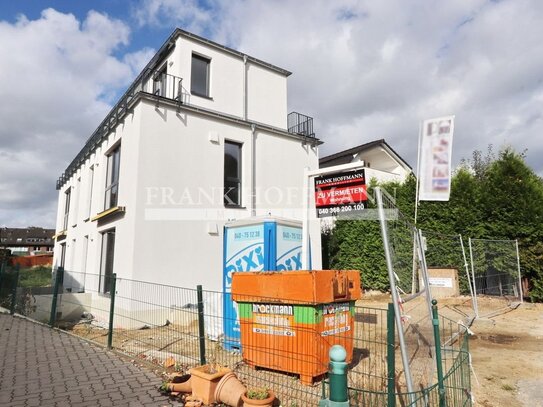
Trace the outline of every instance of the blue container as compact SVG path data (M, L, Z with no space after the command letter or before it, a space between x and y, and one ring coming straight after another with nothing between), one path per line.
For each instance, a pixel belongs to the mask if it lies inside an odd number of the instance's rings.
M224 237L223 306L224 320L225 348L229 350L241 349L240 340L240 328L237 310L237 304L232 301L231 296L232 272L261 271L279 271L300 270L302 265L301 249L302 245L302 229L301 222L277 218L265 218L252 218L225 224Z

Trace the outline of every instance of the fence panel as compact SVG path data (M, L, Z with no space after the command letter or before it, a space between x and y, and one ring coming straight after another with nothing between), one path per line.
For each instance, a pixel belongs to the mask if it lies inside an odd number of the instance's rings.
M339 343L352 350L348 373L349 392L351 405L378 406L394 405L413 406L439 405L438 387L432 382L422 386L413 394L402 393L402 382L398 380L402 373L398 348L392 345L394 360L392 374L387 360L389 319L387 310L352 304L348 307L339 303L332 311L333 326L323 332L325 309L310 303L297 303L296 314L286 308L271 318L259 311L259 304L281 304L282 299L256 298L256 308L245 306L242 297L238 302L241 327L252 335L267 334L252 342L242 335L245 341L236 347L226 343L223 333L226 321L222 309L223 293L202 290L199 303L198 290L126 279L117 278L115 292L108 292L114 285L104 284L99 275L66 271L58 294L57 325L78 335L106 345L109 331L108 325L113 315L112 345L117 350L168 369L183 372L200 364L205 353L205 363L216 363L230 367L247 386L263 386L272 388L283 405L317 405L326 384L329 348L334 344ZM440 317L440 326L445 392L448 405L460 406L471 405L470 392L469 360L466 335L463 328L453 321ZM34 291L32 301L41 305L26 314L31 317L46 316L51 312L52 293L38 294ZM15 277L3 273L0 277L0 299L11 297L6 289ZM294 367L298 362L311 371L324 372L307 380L307 372L303 371L301 377ZM288 331L298 336L289 347L278 346ZM347 314L353 319L348 329L340 325ZM242 316L248 311L257 313L260 318L247 319ZM269 361L266 367L253 360L264 357ZM114 315L110 314L111 295L115 295ZM298 317L295 331L288 327ZM16 312L25 313L29 308L19 307ZM387 387L394 389L390 400ZM203 324L204 337L198 327Z

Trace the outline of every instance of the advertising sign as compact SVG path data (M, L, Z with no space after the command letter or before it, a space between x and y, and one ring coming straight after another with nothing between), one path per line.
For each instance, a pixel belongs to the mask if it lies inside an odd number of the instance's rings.
M317 177L315 179L315 204L318 217L336 216L340 214L354 213L362 211L367 208L367 189L365 181L365 173L363 168L355 171L350 171Z
M419 185L419 200L436 201L448 201L450 196L451 176L451 167L452 147L454 124L454 116L445 117L423 121L420 150Z
M231 295L232 273L244 271L260 271L264 270L265 261L264 250L264 224L229 228L225 234L225 252L224 277L224 296L225 335L229 338L239 338L240 329L237 304L231 300Z
M253 333L260 334L284 336L295 336L296 332L293 330L294 322L294 313L292 305L264 304L252 304L253 320L253 325L252 329Z
M328 336L350 331L350 324L351 320L350 311L350 303L334 303L324 305L323 310L323 331L321 332L321 336Z
M302 266L301 247L302 249L302 229L298 227L294 227L278 224L277 225L277 248L276 271L287 271L300 270Z

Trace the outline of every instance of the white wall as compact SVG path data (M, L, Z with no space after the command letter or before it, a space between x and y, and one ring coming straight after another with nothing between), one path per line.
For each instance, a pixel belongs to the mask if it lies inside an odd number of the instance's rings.
M205 289L222 290L222 278L223 228L225 221L251 216L251 130L249 126L231 123L191 113L176 114L174 109L160 108L156 110L153 103L144 102L141 109L142 117L140 156L137 182L138 198L135 239L133 278L149 281L151 276L159 283L193 288L202 283ZM300 140L257 130L255 158L256 162L257 214L269 214L283 216L292 215L301 220L303 167L317 168L318 163L317 151L302 145ZM243 186L242 209L225 209L223 200L224 170L224 139L242 143L242 178ZM320 254L320 234L316 233L315 244L319 244L319 248L313 251ZM273 197L282 196L281 203ZM206 201L206 196L213 196L211 201ZM320 266L320 255L315 264ZM287 194L290 190L292 200Z
M248 119L257 122L269 124L279 128L286 129L287 123L287 82L285 76L255 64L249 64L248 73Z
M73 187L70 208L70 220L66 238L55 242L55 251L53 263L55 267L60 265L60 244L65 243L66 247L65 269L77 273L85 271L90 274L99 274L100 270L101 244L101 233L112 228L116 228L116 235L114 265L115 271L121 276L127 276L131 272L133 257L133 233L136 201L135 190L132 186L132 181L136 176L139 142L139 108L137 105L133 113L126 116L123 123L119 124L115 129L59 191L57 231L62 229L65 199L65 192L68 187ZM91 218L104 209L104 202L107 166L107 153L120 142L121 145L120 176L118 206L126 206L126 212L124 216L113 221L91 221ZM91 176L91 165L94 169L92 196L89 215L88 206ZM82 257L84 253L85 236L88 236L87 260L86 267L83 267ZM93 290L98 290L98 280L94 278L93 287L87 287ZM75 201L78 196L79 202Z

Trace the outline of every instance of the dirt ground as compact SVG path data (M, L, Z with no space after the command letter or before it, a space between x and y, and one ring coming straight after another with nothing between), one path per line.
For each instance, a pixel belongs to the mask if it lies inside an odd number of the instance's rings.
M472 369L471 380L475 407L543 407L543 304L534 304L524 303L513 309L506 307L506 303L496 299L479 298L479 313L488 317L476 319L470 327L473 334L470 338L470 350L472 358ZM464 321L474 314L469 296L439 300L439 313L454 321ZM132 354L148 340L157 340L160 336L158 331L168 329L164 327L153 330L134 332L141 338L128 340L122 335L114 335L114 344L116 348ZM389 298L386 294L366 295L357 305L379 308L386 308ZM76 326L73 330L76 334L100 342L105 342L105 329L90 329L84 326ZM176 343L186 349L197 346L190 343L196 338L188 338L182 343ZM306 397L315 397L319 389L308 389ZM156 351L157 355L148 355L161 359Z
M475 407L543 407L543 304L524 303L511 310L504 301L486 298L478 298L480 315L490 314L490 316L476 319L470 327L472 333L469 344L472 361L472 368L471 380ZM438 305L440 314L456 321L464 320L474 314L469 296L439 300ZM362 304L385 307L388 298L382 295L366 297Z

